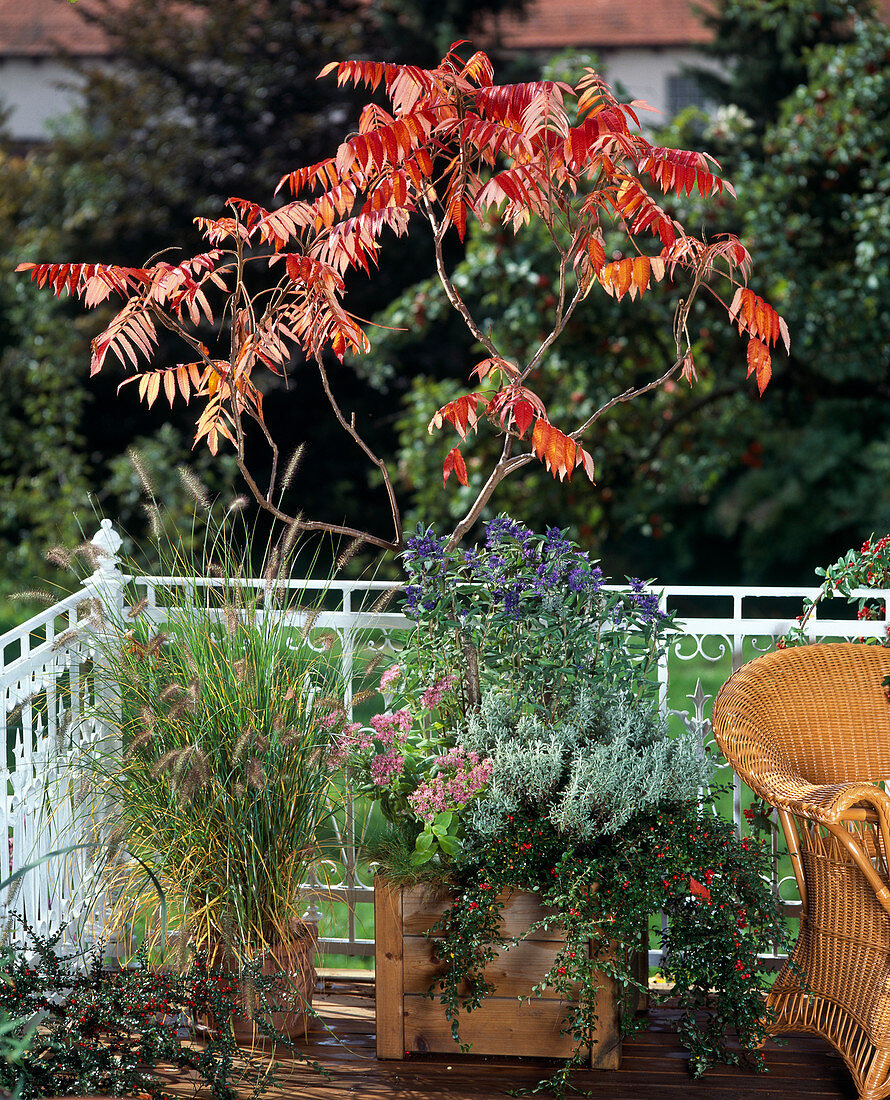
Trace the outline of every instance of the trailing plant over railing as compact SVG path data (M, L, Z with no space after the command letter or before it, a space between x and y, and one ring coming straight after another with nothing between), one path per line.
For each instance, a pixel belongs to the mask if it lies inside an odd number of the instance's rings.
M691 384L696 377L687 319L704 291L721 303L747 343L747 364L761 394L770 380L772 348L790 343L784 320L748 284L752 257L733 234L706 239L688 232L670 207L695 191L720 203L733 191L707 153L657 147L639 133L637 112L645 103L622 104L592 68L573 85L556 80L496 85L491 61L480 51L463 60L457 42L435 69L352 60L327 66L321 76L336 72L339 83L384 90L387 107L370 101L334 155L316 164L296 168L279 182L295 197L272 211L244 198L231 198L220 217L195 219L207 243L203 251L178 263L164 258L142 267L87 263L21 263L38 285L75 295L90 309L116 296L125 303L93 342L91 374L117 358L147 404L189 402L199 408L195 438L214 451L227 439L255 501L279 519L300 529L359 535L351 526L292 515L282 508L279 490L294 475L291 461L279 478L279 450L264 417L262 370L285 376L303 359L314 362L335 421L379 471L393 516L391 535L364 533L369 544L395 551L404 545L400 509L387 462L372 450L333 392L328 363L369 347L363 323L342 304L348 275L378 266L384 230L403 236L424 223L432 235L434 268L449 301L482 351L467 373L479 385L431 413L430 432L450 424L459 438L445 458L442 477L470 483L464 452L469 436L484 426L502 439L500 457L474 486L471 503L450 537L456 542L470 529L502 480L532 462L542 462L555 478L568 479L579 466L592 481L593 461L583 442L607 412L681 376ZM632 301L665 279L683 285L673 324L671 358L573 423L553 424L536 390L536 371L591 290ZM559 270L549 326L527 362L512 361L468 308L446 266L445 241L452 228L462 241L469 221L499 217L517 234L533 220L545 225ZM261 485L247 459L248 427L257 429L272 452L268 476ZM173 333L185 347L185 360L156 364L163 332ZM606 231L622 240L620 250L606 255Z
M690 1054L690 1073L697 1077L718 1061L764 1068L759 1047L767 1028L758 955L764 941L787 947L788 935L770 891L764 885L770 851L763 840L738 839L731 824L712 815L708 803L675 802L639 812L616 835L600 836L594 845L576 833L557 830L544 816L525 810L513 814L498 837L480 839L462 852L455 870L455 898L434 930L439 937L438 955L445 965L437 990L457 1042L463 1013L479 1006L494 988L483 972L498 950L508 950L519 942L501 936L499 891L525 888L539 892L543 905L554 910L543 926L559 925L566 939L534 992L549 988L568 1002L566 1029L575 1040L574 1056L534 1091L551 1090L560 1098L573 1091L572 1070L584 1065L596 1016L594 995L602 972L631 988L640 986L630 955L652 913L661 909L671 917L663 935L662 976L669 981L683 1011L677 1028ZM733 1030L741 1045L727 1041L727 1029ZM623 1027L632 1032L635 1018L626 1016Z
M886 611L868 590L885 592L890 582L890 533L877 539L873 533L858 549L851 548L834 563L824 568L818 567L815 572L823 581L820 589L814 596L805 600L803 613L794 629L781 639L780 645L803 644L810 640L807 626L821 602L832 597L841 597L857 606L857 619L862 622L886 621ZM868 640L873 644L890 645L890 627L879 637L870 636Z

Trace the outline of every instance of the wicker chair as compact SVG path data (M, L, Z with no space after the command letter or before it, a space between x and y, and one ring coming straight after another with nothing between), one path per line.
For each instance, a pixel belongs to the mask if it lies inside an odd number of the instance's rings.
M863 1100L879 1100L890 1093L890 800L875 781L890 777L890 705L881 682L890 672L890 648L846 643L814 645L771 652L742 667L726 682L715 703L713 724L718 744L742 780L779 812L803 905L799 937L790 960L778 977L768 1000L776 1015L771 1033L812 1032L825 1038L844 1057Z

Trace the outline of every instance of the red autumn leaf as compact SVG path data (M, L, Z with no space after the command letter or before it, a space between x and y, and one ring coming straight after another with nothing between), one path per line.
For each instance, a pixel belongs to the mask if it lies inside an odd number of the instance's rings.
M628 177L622 183L614 197L615 210L630 223L630 231L633 235L647 230L658 236L666 249L676 241L677 225L651 197L636 179Z
M30 272L30 279L40 287L49 286L57 297L64 291L81 298L87 308L92 308L104 301L113 290L124 298L150 281L150 272L142 268L123 267L116 265L72 263L52 264L38 264L24 261L16 266L16 272Z
M749 341L747 351L747 357L748 367L747 376L755 373L759 393L762 395L771 378L771 358L769 350L766 345L756 338L752 337Z
M443 486L445 485L452 471L454 472L459 482L464 486L468 485L468 480L467 471L464 459L458 448L456 447L448 452L443 464Z
M552 474L561 479L570 478L576 463L577 444L557 428L544 419L539 417L535 423L532 440L533 452Z
M629 292L631 299L647 290L651 282L663 280L666 270L666 262L658 257L639 256L634 258L629 258L607 264L597 276L606 292L620 300Z
M477 364L469 374L476 375L481 382L490 372L493 376L496 372L501 372L506 374L511 379L518 377L519 371L516 366L500 357L489 357Z
M594 464L592 456L582 447L579 446L576 458L576 465L581 464L588 479L593 483L594 481Z
M455 400L438 409L429 423L427 431L431 434L436 429L441 428L444 421L450 422L463 439L470 430L475 429L479 416L478 405L482 399L477 393L471 393Z
M705 197L719 193L726 189L730 194L736 195L731 185L710 171L711 166L717 166L717 162L706 153L657 147L650 147L648 153L639 164L639 172L647 174L667 192L672 191L678 194L689 194L696 189Z
M709 889L693 877L691 875L689 881L690 892L693 897L697 897L706 902L711 901L711 894Z
M739 287L729 308L730 319L737 322L740 334L747 331L750 336L758 338L768 346L775 345L780 337L788 353L790 350L790 337L786 322L771 306L747 287Z
M494 394L484 410L489 417L497 416L503 429L511 418L521 437L537 415L546 419L546 409L540 398L531 390L526 387L512 384ZM519 406L523 406L518 412Z
M527 399L520 399L513 407L513 415L516 426L520 436L523 436L534 419L535 413L533 405Z
M681 373L681 377L688 383L690 387L698 380L695 366L693 356L691 351L687 351L683 359L683 363Z
M601 233L591 235L588 245L588 255L594 272L599 273L605 265L605 250Z

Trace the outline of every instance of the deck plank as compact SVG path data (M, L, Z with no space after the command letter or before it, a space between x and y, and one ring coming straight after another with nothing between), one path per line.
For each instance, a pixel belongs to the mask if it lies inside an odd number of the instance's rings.
M331 979L314 1003L321 1019L311 1031L305 1054L325 1066L331 1077L326 1079L290 1057L286 1050L278 1050L277 1084L268 1092L269 1100L472 1100L507 1096L510 1090L534 1086L556 1063L533 1059L507 1059L467 1054L414 1056L402 1061L379 1061L376 1053L373 989ZM578 1084L597 1100L855 1100L857 1093L841 1058L824 1042L811 1036L788 1037L783 1045L770 1041L764 1051L769 1073L759 1074L720 1064L697 1081L688 1076L688 1057L671 1028L678 1013L666 1007L651 1010L646 1030L624 1042L622 1064L618 1070L578 1072ZM169 1090L178 1096L205 1099L190 1080L168 1076Z

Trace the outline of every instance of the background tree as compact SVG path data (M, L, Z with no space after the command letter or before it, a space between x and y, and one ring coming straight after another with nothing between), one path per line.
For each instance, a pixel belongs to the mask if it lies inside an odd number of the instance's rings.
M856 20L850 42L816 47L808 59L807 82L784 101L776 125L767 130L760 149L739 167L741 232L757 246L774 293L797 337L788 369L752 421L742 422L740 444L758 448L763 461L738 470L724 484L716 504L723 532L737 543L750 571L788 576L780 562L802 558L808 565L835 558L841 549L890 524L890 495L887 474L890 464L890 333L885 306L890 290L890 122L885 108L890 89L890 30L872 18ZM768 502L756 499L768 480L773 480Z
M493 32L495 24L491 17L504 10L522 14L526 9L528 0L487 0L483 5L471 0L372 0L370 7L385 42L397 44L398 56L415 64L433 66L445 54L451 44L461 37L485 46L494 57L498 55L497 42ZM523 73L530 78L533 72L522 58L498 57L499 71L516 74L518 80Z
M717 104L732 104L744 111L760 131L777 119L781 103L801 84L808 80L808 52L818 45L835 45L848 41L856 17L874 17L874 0L722 0L716 5L697 9L702 22L713 32L713 40L700 47L703 54L719 62L721 72L694 66L692 71L704 92Z

